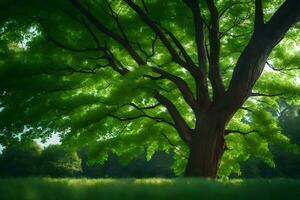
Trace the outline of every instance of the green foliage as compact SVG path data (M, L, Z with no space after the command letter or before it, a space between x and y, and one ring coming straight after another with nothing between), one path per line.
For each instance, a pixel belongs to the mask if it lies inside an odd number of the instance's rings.
M40 174L44 176L59 177L63 177L74 176L79 175L82 170L81 167L81 160L78 156L76 152L72 151L71 151L60 145L51 145L44 149L39 159L39 168Z
M274 146L282 151L291 153L295 155L299 155L299 146L294 143L295 141L291 143L287 135L282 132L282 128L288 129L281 124L278 117L274 121L274 116L277 113L270 107L268 107L269 111L265 110L258 109L257 104L256 105L252 103L248 102L250 112L246 119L237 118L239 120L244 121L245 124L237 123L233 120L229 126L234 130L240 130L245 133L244 135L235 133L229 134L226 138L226 143L228 150L226 151L221 164L221 168L218 174L223 177L227 177L233 172L241 175L240 162L248 160L252 156L261 160L269 166L274 168L275 166L273 154L269 146ZM283 103L279 103L282 105L278 109L284 109L288 105L283 105Z
M174 173L178 176L183 174L187 163L188 153L189 152L187 148L188 147L183 146L184 149L182 151L180 148L175 150L174 157L174 162L172 166L172 168L174 171Z
M262 164L260 160L253 158L249 159L246 163L242 164L242 170L244 177L283 177L296 178L300 176L299 171L299 164L300 160L299 158L299 154L294 154L288 153L288 149L284 148L280 148L280 146L271 144L270 149L273 155L276 164L276 168L271 168ZM279 124L282 129L284 134L290 138L292 143L300 145L299 133L300 129L299 123L300 121L300 117L298 113L299 111L299 107L292 106L288 105L283 102L280 103L284 108L281 112L279 119Z

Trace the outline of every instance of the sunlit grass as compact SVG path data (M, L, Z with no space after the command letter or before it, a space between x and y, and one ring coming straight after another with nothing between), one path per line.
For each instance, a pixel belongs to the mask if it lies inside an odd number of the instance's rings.
M223 181L218 181L206 179L183 179L185 178L169 179L154 178L148 179L88 179L84 178L80 179L71 179L33 178L20 178L18 179L0 179L0 200L51 200L55 199L90 200L96 199L103 200L149 200L160 200L168 199L177 200L181 199L185 200L194 199L213 200L217 199L232 200L257 200L261 199L266 200L277 200L298 199L300 196L300 180L280 179L275 179L271 180L265 179L250 179L248 180L238 179Z

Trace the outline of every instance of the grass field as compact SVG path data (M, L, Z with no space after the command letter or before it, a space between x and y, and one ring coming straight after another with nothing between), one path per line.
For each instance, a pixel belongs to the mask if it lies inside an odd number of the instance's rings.
M65 200L69 199L76 200L91 200L95 199L100 200L159 200L170 199L175 200L179 199L186 200L192 199L207 200L215 200L219 199L230 200L272 200L300 199L300 180L279 179L267 180L265 179L218 181L200 179L61 179L39 178L21 178L19 179L0 179L0 200L56 200L61 199Z

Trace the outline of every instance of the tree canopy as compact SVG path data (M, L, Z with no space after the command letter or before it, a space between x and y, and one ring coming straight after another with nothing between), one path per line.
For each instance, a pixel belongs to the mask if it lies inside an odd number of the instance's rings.
M215 151L217 158L210 161L222 166L218 174L227 176L233 172L239 173L239 163L253 156L261 159L269 165L274 166L272 154L269 148L270 144L278 145L292 152L298 152L298 147L290 143L289 138L282 134L278 123L279 99L283 99L290 104L300 104L299 69L300 57L299 30L300 2L296 0L237 0L233 1L225 0L92 0L54 0L50 1L34 0L1 0L0 8L0 144L8 145L22 139L42 138L46 139L55 133L59 133L63 143L75 147L89 146L89 156L92 161L103 163L111 152L127 161L143 154L146 147L148 161L157 150L174 152L174 170L178 174L183 172L189 157L189 152L194 152L195 143L203 146L202 142L211 146L218 145L222 148ZM216 135L215 143L209 143L207 135Z

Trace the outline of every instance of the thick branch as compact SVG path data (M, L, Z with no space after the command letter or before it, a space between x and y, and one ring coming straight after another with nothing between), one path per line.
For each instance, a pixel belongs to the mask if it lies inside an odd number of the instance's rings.
M264 15L263 11L262 0L255 0L255 23L254 27L255 31L258 31L263 27L264 23Z
M197 105L196 101L193 96L193 94L186 82L181 78L170 73L164 70L157 67L153 67L152 70L157 73L158 73L163 77L173 82L178 88L179 89L188 105L190 105L193 110L195 110L197 109Z
M173 33L167 29L161 26L160 26L172 40L177 47L179 49L187 63L187 64L195 67L195 65L191 57L190 57L181 43Z
M175 49L172 46L170 42L163 33L160 29L147 15L140 7L130 0L124 0L140 17L158 36L165 46L170 53L174 61L181 64L182 62L182 61Z
M199 73L199 77L200 77L197 81L196 85L197 89L197 100L199 100L199 104L203 107L207 107L210 102L208 93L207 80L206 78L207 74L207 57L205 43L204 31L203 26L204 22L202 17L201 14L198 0L183 0L184 3L189 7L192 12L193 16L195 33L195 38L197 49L198 61L200 69Z
M157 92L154 97L162 104L166 107L172 118L175 123L175 127L179 134L182 139L186 144L191 145L192 139L191 133L192 131L177 109L173 103L168 99L164 96Z
M248 44L243 52L239 58L233 73L233 76L226 94L225 100L222 105L228 112L226 117L230 118L235 112L245 101L248 97L251 92L252 88L256 81L260 76L262 72L268 57L273 48L281 41L285 34L295 23L299 21L300 15L300 1L296 0L286 0L282 5L276 12L270 20L265 24L261 30L254 33Z
M124 0L140 17L157 35L160 39L169 52L174 62L178 63L180 65L189 71L194 77L198 76L196 68L192 65L186 64L180 57L176 50L166 36L162 31L156 24L153 20L151 20L145 12L137 5L131 0Z
M105 50L106 55L105 56L112 68L114 70L120 74L120 75L124 75L128 73L130 71L126 68L125 68L119 60L117 60L113 53L109 48L105 47L106 51Z
M197 48L198 58L198 62L200 66L203 77L204 75L205 77L207 65L207 58L205 48L204 30L203 27L203 19L201 15L199 4L198 0L183 0L186 4L191 10L193 15L195 32L195 37Z
M222 77L221 76L219 59L220 55L220 49L219 28L219 17L218 10L215 4L214 0L207 0L207 4L210 12L211 18L210 22L211 26L209 30L210 51L209 66L209 78L211 82L213 89L213 94L214 100L219 99L225 93L225 89L223 83Z

